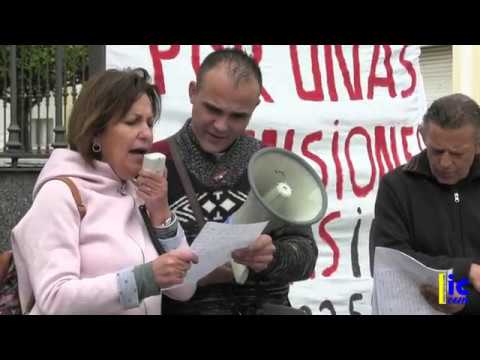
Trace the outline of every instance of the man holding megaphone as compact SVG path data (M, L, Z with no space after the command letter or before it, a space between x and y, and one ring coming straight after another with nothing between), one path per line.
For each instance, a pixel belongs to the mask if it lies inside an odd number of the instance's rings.
M252 114L259 103L262 86L262 76L258 64L241 50L225 49L211 53L205 58L197 75L197 81L189 84L189 94L192 107L192 116L178 133L170 138L154 144L153 151L165 153L169 178L169 201L184 229L190 245L206 221L248 223L268 220L269 224L264 234L260 235L248 248L235 250L232 254L233 262L221 266L199 281L197 291L190 301L182 303L164 298L162 314L246 314L269 313L269 309L277 313L294 313L288 300L289 284L295 281L308 279L313 274L318 253L310 225L319 220L326 210L325 192L314 171L308 170L305 162L295 155L285 155L283 150L267 151L259 141L244 135ZM295 172L300 180L294 181L290 175ZM298 189L302 189L300 205L297 196ZM286 164L282 169L272 166L279 163Z

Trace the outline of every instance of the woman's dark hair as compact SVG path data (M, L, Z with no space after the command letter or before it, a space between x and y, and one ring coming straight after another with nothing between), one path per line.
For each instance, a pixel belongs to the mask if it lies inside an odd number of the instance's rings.
M92 151L92 145L94 138L102 133L110 121L118 121L124 117L135 102L143 95L147 95L151 102L155 120L159 119L161 108L161 102L157 87L150 82L150 77L145 69L138 68L134 69L119 70L111 69L98 74L87 81L83 86L78 98L73 107L68 126L68 143L71 149L79 152L86 161L91 164L94 159L98 159L98 155Z

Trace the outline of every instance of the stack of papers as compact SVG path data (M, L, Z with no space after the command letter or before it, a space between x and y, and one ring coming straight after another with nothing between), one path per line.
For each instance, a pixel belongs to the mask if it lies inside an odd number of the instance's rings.
M438 288L438 275L443 272L447 277L453 270L438 270L427 267L412 257L402 252L390 248L380 247L376 247L375 251L374 270L374 286L372 296L372 314L377 315L444 315L429 305L420 292L421 285L430 285Z

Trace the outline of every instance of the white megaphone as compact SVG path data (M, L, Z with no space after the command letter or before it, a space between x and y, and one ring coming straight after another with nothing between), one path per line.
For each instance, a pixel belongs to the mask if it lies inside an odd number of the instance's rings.
M327 209L327 196L324 186L315 170L302 158L291 152L276 148L264 148L253 155L248 165L248 178L251 190L246 201L238 211L233 214L230 220L230 224L245 224L269 221L265 233L286 224L299 225L310 225L319 221L324 215ZM231 260L231 264L236 282L243 285L248 277L248 268Z

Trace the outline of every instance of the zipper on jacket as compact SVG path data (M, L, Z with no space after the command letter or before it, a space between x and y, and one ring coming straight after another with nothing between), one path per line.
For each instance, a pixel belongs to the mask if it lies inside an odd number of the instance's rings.
M460 203L460 196L458 192L459 191L455 191L454 194L454 202L458 204Z
M463 248L463 236L462 216L461 215L461 201L460 192L456 189L455 188L453 192L455 207L454 205L455 211L455 217L456 231L458 238L459 236L459 240L458 244Z

